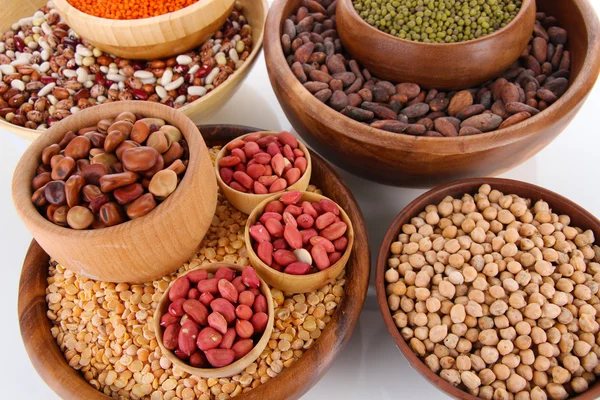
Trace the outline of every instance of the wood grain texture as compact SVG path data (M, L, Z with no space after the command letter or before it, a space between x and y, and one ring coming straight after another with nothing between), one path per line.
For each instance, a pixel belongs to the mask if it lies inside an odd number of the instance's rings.
M243 8L242 12L252 28L253 46L251 53L242 66L223 83L214 90L195 101L178 109L197 123L204 119L209 118L228 101L244 81L257 59L262 47L263 39L264 25L268 9L267 0L239 0ZM47 1L45 0L27 0L23 2L16 0L1 0L8 5L8 13L0 12L0 32L7 29L20 18L29 17ZM41 131L29 129L11 124L0 118L0 128L27 140L32 141L41 135Z
M529 42L534 27L536 10L535 0L524 0L518 14L507 26L485 37L460 43L422 43L398 38L375 28L362 19L356 11L351 0L338 0L336 10L338 34L349 54L378 78L394 82L414 82L425 88L452 90L471 88L500 75L516 61Z
M273 196L273 194L259 194L243 193L232 188L223 181L219 172L218 162L228 153L225 147L216 156L215 169L215 173L218 185L229 202L237 209L246 214L251 214L255 207L266 199ZM300 179L285 190L298 190L302 191L306 190L310 182L312 171L312 164L310 152L305 145L299 142L299 147L304 153L307 160L307 167L305 172ZM278 135L279 132L266 131L262 136L273 135ZM240 139L246 136L248 135L242 135Z
M596 81L600 72L600 36L598 19L588 0L537 0L538 10L556 16L559 24L569 31L569 47L572 57L571 84L569 90L556 102L543 112L521 123L505 129L473 136L452 138L418 137L402 134L396 134L368 127L341 114L318 101L295 77L286 63L281 46L281 31L283 22L303 0L276 0L272 6L267 19L265 49L266 64L271 82L280 104L294 128L310 146L331 162L363 178L390 185L418 187L430 187L436 184L462 178L500 174L520 164L536 154L560 134L577 113Z
M137 101L109 103L84 110L55 125L29 147L17 165L13 178L12 191L14 204L20 217L39 244L55 259L69 269L94 279L118 282L145 282L165 275L174 271L193 254L210 226L217 202L217 185L208 150L196 126L186 117L176 110L161 104ZM58 226L44 218L31 202L31 182L41 158L42 150L51 144L59 142L67 131L93 125L103 118L113 118L123 111L130 111L144 116L161 118L180 129L188 143L190 151L189 166L176 191L147 215L115 226L101 229L80 231Z
M185 52L207 40L225 21L233 9L235 0L203 0L174 12L155 17L131 20L118 20L96 17L85 13L70 5L67 0L53 0L56 8L64 20L78 35L103 51L120 57L132 59L145 59L166 58Z
M585 230L591 229L596 237L600 237L600 221L591 214L576 204L560 195L548 190L528 183L506 179L488 178L476 178L453 182L439 186L420 196L399 213L390 226L381 245L376 266L376 280L377 300L386 325L397 346L413 368L426 378L429 382L455 399L468 400L477 400L478 398L455 387L430 370L409 347L400 334L394 322L388 305L385 287L384 274L387 268L387 261L391 254L390 249L391 244L396 241L403 224L409 223L410 219L422 211L430 204L437 204L449 195L459 199L464 193L475 194L481 185L488 184L494 189L498 190L505 194L515 194L532 200L532 204L539 200L543 200L547 202L554 213L567 215L571 217L571 226L579 227ZM596 382L588 391L570 400L592 400L600 397L600 380Z
M324 375L350 338L357 322L367 293L370 271L370 251L365 221L355 198L332 167L317 155L313 153L313 166L312 183L322 189L324 193L346 210L353 224L355 236L354 247L347 266L346 293L327 327L319 338L290 368L286 368L278 377L239 397L243 400L261 400L298 399L312 387ZM107 396L93 389L76 371L69 367L50 332L50 322L46 316L45 290L49 258L34 240L22 269L19 291L19 318L24 344L32 363L42 378L57 394L66 400L109 400ZM237 126L210 125L199 127L208 146L223 145L236 137L259 129Z
M268 314L268 320L267 325L260 339L251 351L242 358L227 366L219 368L196 368L176 357L174 353L164 347L162 337L164 330L160 325L161 318L168 310L170 302L168 296L173 280L161 298L154 314L154 331L161 351L172 363L190 374L201 377L218 379L225 377L230 377L240 373L243 371L258 358L266 347L270 339L274 324L274 305L271 291L265 281L261 279L261 285L260 290L267 300ZM239 272L243 271L244 267L239 265L221 262L223 263L217 263L207 264L191 270L182 275L186 275L191 271L202 269L214 274L219 268L229 268Z
M334 281L337 276L341 273L348 261L353 247L354 239L354 233L351 220L346 212L340 206L340 218L347 224L348 228L345 235L348 239L348 247L340 259L330 267L316 273L299 276L300 275L292 275L280 272L270 267L261 260L253 249L252 243L249 232L250 227L255 224L263 213L265 208L269 202L279 199L280 195L275 195L266 199L255 208L249 216L246 224L245 237L245 244L248 251L249 260L259 274L268 284L277 288L285 292L300 293L306 293L316 290L325 284ZM310 192L303 192L301 201L317 202L328 197Z

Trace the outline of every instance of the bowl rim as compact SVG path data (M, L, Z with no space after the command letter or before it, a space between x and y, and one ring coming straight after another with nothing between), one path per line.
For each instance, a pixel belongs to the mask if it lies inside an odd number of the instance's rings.
M268 14L269 6L267 0L258 0L264 11L265 17L260 23L262 27L260 35L256 38L253 36L252 50L247 58L239 69L235 70L233 74L229 76L227 80L217 87L208 93L192 102L188 103L177 109L190 118L188 114L205 102L217 96L221 93L220 88L224 90L228 88L227 84L234 85L239 82L232 80L236 77L240 79L246 78L250 69L252 68L263 46L265 30L266 30L265 23ZM0 117L0 129L3 129L10 133L29 141L32 141L43 135L50 127L43 130L27 128L13 124ZM254 29L254 23L250 26ZM203 0L199 0L201 3Z
M161 309L168 299L168 295L175 281L193 271L200 270L205 270L211 273L222 268L227 268L232 269L241 274L244 269L252 266L247 264L246 266L224 262L218 262L200 265L190 269L172 280L159 301L155 311L153 324L157 341L163 355L170 359L170 361L191 375L195 375L206 378L221 378L236 375L238 372L231 374L226 370L244 369L256 359L252 353L257 352L259 357L270 339L274 326L274 301L268 284L259 276L260 284L260 291L267 301L268 321L264 331L249 353L225 367L198 368L190 365L183 360L179 359L172 351L165 348L162 340L165 328L160 325L160 321L165 312L161 313ZM259 353L256 349L260 349Z
M282 15L287 4L299 4L301 0L275 0L270 9L265 26L265 57L271 61L266 63L272 86L278 86L282 92L290 93L289 97L296 98L304 105L305 112L311 119L323 124L333 120L340 121L340 125L336 131L347 139L377 147L384 145L395 150L434 154L466 154L488 150L520 141L537 131L530 128L546 119L558 120L563 118L571 111L576 108L587 95L593 86L586 87L589 77L596 81L600 72L600 47L599 22L595 11L587 0L572 0L585 22L588 45L581 69L575 80L571 81L568 90L554 103L545 110L518 124L505 128L470 136L454 137L436 137L414 136L403 133L398 134L366 126L332 109L315 98L298 80L292 72L285 59L281 43L282 24L289 15Z
M301 191L303 198L306 193L313 197L330 200L339 208L342 221L346 222L348 228L345 234L348 240L346 249L339 260L328 268L312 274L302 275L293 275L278 271L265 264L257 255L252 246L252 241L249 232L251 223L255 223L259 216L258 214L260 209L260 215L264 214L264 209L269 202L280 199L282 195L288 191L281 193L277 193L267 198L257 205L248 218L245 227L244 240L248 253L252 254L261 265L261 267L267 269L275 276L283 278L288 277L293 277L298 281L308 281L317 277L327 276L328 269L338 267L341 263L345 267L352 252L354 244L354 229L350 218L343 208L336 202L328 197L317 193L305 191Z
M17 180L16 173L12 179L11 188L13 203L20 215L21 219L26 219L39 228L57 237L57 238L76 235L88 240L112 234L124 229L130 230L141 229L147 221L154 217L157 209L164 210L160 213L166 216L177 208L178 200L194 181L192 175L197 174L201 166L202 146L206 146L198 128L187 116L168 106L158 103L151 103L155 105L147 108L157 108L161 114L167 114L172 110L176 111L174 115L181 121L175 126L180 130L190 149L189 154L188 165L175 191L148 213L140 217L128 220L119 224L98 229L92 229L78 230L57 225L46 219L33 204L31 200L32 191L30 185ZM141 108L146 108L143 101L122 101L103 104L80 111L82 119L86 114L95 115L99 107L104 107L108 113L116 116L122 112L135 109L134 113ZM29 146L17 164L16 170L23 169L26 165L40 161L42 148L39 152L33 146ZM65 118L54 125L43 134L46 138L50 130L68 132L63 126L68 124L69 118ZM143 118L159 118L170 124L166 119L148 115ZM153 109L150 114L157 113ZM44 139L35 141L40 143ZM93 117L99 120L103 118Z
M128 19L124 20L99 17L86 13L71 5L68 0L53 0L56 10L68 14L72 14L81 19L91 19L90 23L107 26L113 28L122 29L137 28L148 25L159 24L179 19L187 15L202 11L204 8L209 7L214 3L224 1L234 4L236 0L198 0L194 3L188 6L175 11L160 15L146 18Z
M362 22L360 26L367 26L373 30L385 35L388 40L394 39L405 45L410 44L419 45L424 45L428 47L432 50L443 48L449 49L453 47L459 47L460 45L483 44L487 39L492 40L497 36L502 34L514 25L522 22L526 9L537 6L535 0L523 0L520 8L518 12L510 22L503 27L487 35L478 38L465 41L449 43L432 43L422 42L399 38L381 30L377 29L361 18L354 6L352 0L338 0L338 6L343 5L347 6L350 15L356 23Z
M242 135L228 142L227 144L223 145L221 150L216 154L214 166L215 172L219 186L224 185L239 195L244 195L253 198L261 198L266 199L275 195L284 193L288 188L278 192L265 194L247 193L241 192L231 187L222 180L220 173L220 168L217 163L224 157L228 150L225 148L234 141L245 138L251 134L262 134L262 137L267 136L274 136L279 134L281 132L275 131L258 131ZM300 177L297 182L307 175L305 174L310 174L312 170L312 163L310 151L299 139L298 141L299 148L305 153L305 157L307 160L307 166L305 172Z
M499 185L508 186L517 194L522 190L535 192L553 208L553 204L560 204L560 207L569 207L576 211L598 231L600 231L600 221L589 212L572 201L555 192L527 182L501 178L487 178L472 178L459 180L437 186L421 195L404 207L394 219L387 231L380 247L375 266L375 281L377 302L386 327L397 347L413 369L439 390L457 399L470 400L479 400L479 398L454 386L429 369L421 359L412 351L407 343L402 337L392 318L392 313L389 309L385 287L384 275L387 268L387 262L391 244L395 241L403 223L409 220L424 209L427 205L437 202L433 199L447 195L451 192L460 190L460 192L473 194L471 187L476 188L484 184L489 184L493 189ZM600 395L600 381L596 381L596 384L578 396L569 399L573 400L591 400Z

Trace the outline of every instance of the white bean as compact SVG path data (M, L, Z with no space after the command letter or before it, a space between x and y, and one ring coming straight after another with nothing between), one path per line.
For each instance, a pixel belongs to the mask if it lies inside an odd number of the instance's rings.
M11 87L18 90L23 91L25 90L25 83L22 81L18 79L15 79L11 81Z
M192 62L192 58L190 56L184 55L180 55L176 58L176 62L181 65L187 65L191 63Z
M188 94L192 96L202 96L206 94L208 90L201 86L190 86L188 89Z
M164 86L169 85L167 84L171 83L173 75L173 71L170 69L166 69L164 72L162 77L161 78L161 84Z
M184 77L179 77L178 79L172 82L167 85L164 85L164 88L168 91L178 89L184 82Z
M134 77L141 79L149 79L154 77L153 73L149 71L143 70L139 70L134 73Z
M106 75L106 79L110 80L114 82L124 82L126 79L127 78L123 75L111 73L110 73Z
M42 97L48 95L53 89L56 85L56 83L52 82L43 87L38 93L38 97Z

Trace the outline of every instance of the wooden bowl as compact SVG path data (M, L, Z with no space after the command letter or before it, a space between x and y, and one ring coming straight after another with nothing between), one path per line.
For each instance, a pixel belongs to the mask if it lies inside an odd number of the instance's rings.
M403 224L409 223L410 219L422 211L430 204L437 204L447 196L459 198L465 193L476 194L481 185L486 184L506 194L514 194L530 199L534 202L541 200L546 201L554 213L565 214L571 217L571 226L579 227L585 230L591 229L596 237L600 237L600 221L581 207L558 194L546 189L527 183L513 180L492 178L475 178L453 182L434 188L416 199L403 209L393 221L384 238L380 248L376 266L376 287L378 304L387 328L397 346L406 358L411 366L432 384L453 398L464 400L478 400L480 399L452 385L429 369L424 363L410 348L404 340L394 322L388 305L385 287L384 274L387 268L387 261L391 253L390 248L391 244L396 241ZM570 400L592 400L600 397L600 380L597 380L589 390Z
M264 194L253 194L240 192L232 188L223 181L219 172L218 162L229 153L224 145L222 150L218 153L215 164L215 173L217 178L217 182L222 191L232 206L246 214L250 214L258 204L262 203L266 199L272 197L274 193ZM299 147L305 154L307 161L307 167L305 172L297 182L285 189L287 190L294 190L305 191L310 182L312 170L312 164L310 152L303 143L299 142ZM265 131L262 136L276 135L280 132ZM241 139L248 135L244 135L235 139Z
M160 325L161 317L168 312L169 299L168 294L174 281L173 280L161 298L154 314L154 330L158 344L162 352L172 363L188 373L199 377L212 378L216 379L233 376L245 370L247 366L257 360L268 343L270 339L274 324L274 307L273 300L270 289L266 283L261 279L261 285L260 290L267 300L268 312L268 320L267 325L260 339L251 351L243 357L228 366L219 368L195 368L177 357L174 353L164 347L162 338L164 329ZM187 275L190 271L195 270L202 269L214 274L218 269L226 267L241 272L245 267L239 265L226 263L217 263L207 264L191 270L182 275Z
M263 39L264 25L268 9L267 0L237 0L243 5L243 13L252 28L253 48L249 56L240 68L225 81L214 90L199 99L180 108L179 110L196 122L211 116L230 99L245 79L253 66L262 47ZM0 15L0 32L6 31L15 22L22 18L31 17L47 0L27 0L23 1L13 0L6 0L7 6ZM32 141L42 135L42 131L30 129L11 124L0 118L0 129L5 130L27 140Z
M369 70L375 77L394 82L414 82L422 87L449 90L463 89L473 87L500 75L516 61L529 42L535 24L536 12L535 0L523 0L521 9L512 21L503 28L482 38L456 43L423 43L402 39L381 31L365 22L355 10L352 0L338 0L336 8L337 26L339 36L349 54Z
M148 18L128 20L118 20L98 17L85 13L74 7L66 0L53 0L55 6L65 22L80 36L103 51L123 58L136 59L144 59L167 58L177 54L181 54L202 43L221 27L233 9L235 0L202 0L180 10L159 16Z
M217 187L208 150L196 126L180 112L161 104L135 101L110 103L84 110L56 124L28 148L17 165L12 184L13 200L19 216L44 250L65 267L93 279L117 282L146 282L173 272L192 256L211 224L217 202ZM80 231L55 225L40 214L31 201L31 182L41 158L42 150L51 144L59 142L68 130L76 131L81 128L92 125L102 119L115 117L123 111L129 111L149 117L161 118L179 128L188 142L190 153L189 165L176 191L147 215L112 227Z
M386 184L399 186L428 187L444 182L469 177L495 175L506 171L529 159L556 138L574 117L600 74L600 35L598 19L588 0L537 0L538 11L544 11L559 18L560 24L569 31L569 49L572 58L571 85L567 92L555 103L543 112L521 123L505 129L473 136L449 138L421 137L392 133L368 127L341 114L320 102L296 79L286 62L281 45L282 23L303 0L276 0L272 6L267 19L265 49L266 64L271 82L280 104L295 129L311 148L337 165L361 177Z
M353 248L354 238L354 233L351 220L343 208L339 206L341 220L348 225L346 236L348 239L348 245L342 257L335 263L326 269L315 273L304 275L293 275L280 272L270 267L261 260L253 249L252 243L249 232L250 227L259 219L268 203L272 201L280 198L281 194L268 197L256 207L249 216L246 224L245 235L245 244L247 249L250 262L259 274L268 284L285 292L298 293L306 293L315 290L332 281L342 272L348 261ZM328 199L327 197L311 192L302 192L302 201L318 202L322 199Z
M347 211L353 224L355 237L354 248L348 263L345 288L346 293L329 323L319 338L299 359L275 378L253 390L237 397L242 400L283 399L298 399L320 380L350 338L357 322L366 296L370 274L370 252L365 221L355 198L332 167L314 153L312 182ZM50 332L51 322L47 317L46 293L49 257L34 240L29 249L23 265L19 286L18 310L21 333L26 350L36 370L49 387L65 400L110 400L110 398L89 385L80 373L69 366L62 352ZM199 126L208 146L223 145L236 137L259 129L224 125L216 126Z

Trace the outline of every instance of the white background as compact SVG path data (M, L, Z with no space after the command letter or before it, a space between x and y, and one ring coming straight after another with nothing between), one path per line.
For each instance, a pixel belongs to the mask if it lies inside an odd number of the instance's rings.
M375 298L374 281L372 277L369 294L357 326L350 342L323 379L302 398L307 400L328 399L391 399L395 398L414 399L419 397L433 400L447 398L411 368L395 346L383 323ZM0 129L0 253L3 257L2 266L2 288L0 292L0 343L1 347L0 376L1 399L59 399L39 377L28 359L20 337L17 310L17 296L20 271L31 237L18 218L12 203L10 190L12 174L19 159L27 146L26 142ZM600 217L599 184L600 160L600 84L597 84L578 115L562 135L536 156L503 176L533 183L564 195ZM261 55L242 87L222 109L206 122L247 125L271 130L292 129L277 101L267 75L264 57ZM377 257L379 245L391 221L407 204L423 192L422 190L386 187L340 172L343 178L358 200L368 224L373 265ZM600 13L600 0L590 0L596 10Z

